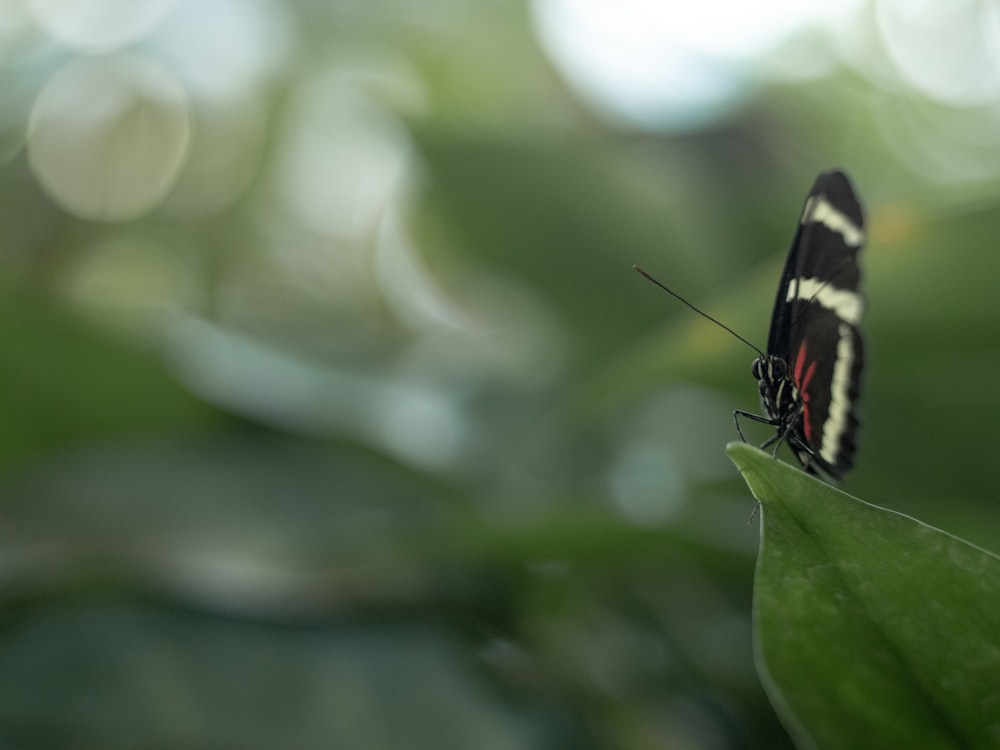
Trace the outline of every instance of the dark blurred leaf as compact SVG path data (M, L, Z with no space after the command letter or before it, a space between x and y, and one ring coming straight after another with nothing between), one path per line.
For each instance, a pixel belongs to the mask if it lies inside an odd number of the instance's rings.
M777 710L804 747L815 743L822 748L953 747L996 747L1000 741L1000 714L996 713L1000 650L1000 558L903 515L863 503L745 444L733 443L727 449L761 504L761 546L755 582L755 620L759 670Z
M693 539L670 527L637 527L605 513L559 512L530 524L490 523L461 505L456 489L356 447L248 435L236 440L99 444L48 461L4 487L3 573L7 628L0 642L0 737L45 747L140 746L156 731L173 747L207 737L224 744L267 748L293 741L304 731L333 747L398 745L403 731L410 747L448 747L446 736L480 748L507 741L516 747L568 746L548 738L568 732L603 732L608 710L651 738L680 731L716 738L727 734L701 724L706 715L729 714L728 692L759 705L762 699L748 663L746 554ZM572 717L573 696L591 695L605 706L586 718ZM665 673L696 697L676 702L662 686ZM502 701L491 691L493 682L517 687L517 696ZM740 578L734 593L715 583L710 575ZM712 622L726 619L726 645L720 648ZM641 613L638 624L614 613L620 610ZM727 688L697 688L708 676ZM457 712L450 725L435 712ZM601 683L609 678L617 686L610 696ZM475 655L486 647L488 665ZM693 567L700 585L688 584ZM392 726L372 725L378 715Z
M53 307L49 301L22 296L4 299L0 311L0 435L0 467L82 440L118 435L191 430L213 424L218 418L218 412L184 391L168 374L159 358L141 353L89 329L86 325Z
M644 263L652 273L663 275L674 286L693 296L706 282L717 286L747 263L746 248L766 248L771 191L741 192L737 186L693 173L667 142L636 146L647 158L623 159L621 144L596 135L570 140L527 138L470 138L448 132L418 131L420 149L433 178L425 207L439 214L449 228L446 236L433 236L425 243L438 266L447 266L441 250L456 239L461 251L503 277L512 277L532 288L559 315L586 359L627 341L627 334L670 314L676 309L631 270L634 262ZM791 240L798 205L787 206L786 242ZM715 212L703 207L711 199Z
M357 613L464 593L460 570L439 571L432 545L462 521L444 485L363 449L324 446L268 436L249 436L241 438L107 443L54 457L4 485L6 576L23 582L7 596L37 599L66 590L90 596L103 591L136 590L224 611L280 617L308 615L352 608Z
M913 200L908 204L876 206L872 218L872 238L866 261L869 308L866 321L869 363L862 406L865 418L858 471L851 488L875 497L892 495L899 508L989 548L1000 549L1000 506L995 502L994 427L1000 419L1000 401L991 387L1000 372L1000 317L993 283L1000 273L1000 256L995 251L995 238L1000 230L1000 214L993 207L946 216Z
M115 604L60 606L7 626L0 647L0 741L5 746L49 748L223 747L284 750L288 748L481 748L488 749L562 747L567 738L554 739L552 727L535 707L510 705L488 685L454 633L422 624L295 626L244 622L193 613Z

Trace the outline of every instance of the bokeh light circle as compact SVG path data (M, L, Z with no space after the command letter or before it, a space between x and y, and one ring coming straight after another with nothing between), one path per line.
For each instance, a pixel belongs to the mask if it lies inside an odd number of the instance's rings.
M191 140L191 121L187 93L169 71L143 58L122 55L81 58L68 63L47 82L34 104L29 125L28 150L32 171L49 195L66 210L86 219L122 220L135 217L156 206L171 189L184 162Z

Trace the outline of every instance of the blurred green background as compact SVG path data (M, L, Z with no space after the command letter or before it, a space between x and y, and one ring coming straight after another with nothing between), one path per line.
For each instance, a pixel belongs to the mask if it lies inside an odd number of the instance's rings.
M735 436L731 410L757 408L749 350L634 274L634 262L763 347L775 287L805 194L820 169L846 168L868 209L870 240L864 256L869 357L859 464L844 489L1000 551L1000 508L992 501L1000 407L1000 252L1000 6L995 2L916 4L903 0L791 3L493 0L286 2L259 0L0 0L0 746L59 748L777 748L789 746L753 671L750 618L757 529L746 524L754 503L722 449Z

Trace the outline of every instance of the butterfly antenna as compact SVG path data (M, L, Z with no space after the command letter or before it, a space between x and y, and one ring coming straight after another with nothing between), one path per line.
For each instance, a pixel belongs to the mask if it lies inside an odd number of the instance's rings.
M714 323L731 334L744 343L756 352L762 357L766 356L760 349L736 332L731 328L710 315L704 312L666 286L648 273L638 265L633 265L634 270L651 282L674 297L702 317Z

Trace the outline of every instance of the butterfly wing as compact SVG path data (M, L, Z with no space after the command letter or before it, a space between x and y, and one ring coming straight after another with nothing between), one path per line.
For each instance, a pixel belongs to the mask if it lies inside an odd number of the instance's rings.
M859 326L865 303L859 291L860 273L857 256L865 240L863 211L845 173L833 170L819 174L808 196L779 286L768 341L768 355L783 358L804 402L802 418L791 434L810 451L797 451L810 472L817 466L833 478L840 478L853 464L859 418L856 410L865 355Z

